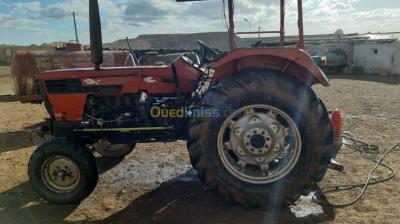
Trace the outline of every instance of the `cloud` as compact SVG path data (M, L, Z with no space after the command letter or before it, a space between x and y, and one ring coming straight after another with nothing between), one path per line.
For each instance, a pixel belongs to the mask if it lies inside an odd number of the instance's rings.
M137 22L143 22L150 23L162 18L163 17L168 15L167 11L161 8L159 8L152 4L148 1L137 1L133 2L127 2L126 7L125 5L124 17L129 20L131 20Z
M20 14L35 15L40 15L41 9L41 5L40 1L30 1L32 2L27 2L11 3L10 8L16 13Z
M63 1L49 4L41 9L41 12L43 16L52 16L57 15L72 14L73 11L75 11L77 15L78 19L83 19L87 20L88 14L88 1L82 0L65 0L67 1Z
M64 15L70 13L72 13L71 12L64 8L59 6L53 5L52 5L43 9L41 12L43 16L47 16L51 17L53 16Z
M112 17L106 19L108 22L104 29L119 31L121 33L133 33L137 34L148 33L165 33L217 31L224 31L222 12L222 1L189 2L183 3L177 3L173 0L137 0L133 1L125 0L121 0L117 2L107 1L100 2L101 5L107 2L110 6L106 6L108 12L113 11ZM390 9L384 8L372 9L368 11L360 12L355 9L354 5L360 3L362 0L304 0L303 6L305 27L306 33L310 34L325 33L332 33L337 29L341 28L349 32L361 32L374 31L378 22L373 20L373 18L378 19L383 22L387 22L389 26L383 26L382 30L391 30L389 23L392 24L400 18L399 9ZM244 21L245 17L250 22L253 30L257 30L258 26L263 30L275 30L279 29L279 12L280 10L279 1L251 0L235 0L235 19L237 31L247 31L250 25ZM286 26L288 35L297 34L297 5L296 1L287 1L286 10ZM128 23L140 24L140 27L124 26L118 25L123 22ZM373 26L367 27L368 22ZM117 36L117 32L112 35Z
M99 0L102 18L104 41L111 41L129 36L135 36L141 34L168 33L183 33L217 31L225 31L222 13L222 0L178 3L174 0ZM304 18L306 34L332 33L337 29L341 28L348 33L353 32L382 31L392 31L400 21L400 6L384 3L372 6L365 5L364 0L303 0ZM30 30L51 29L59 32L59 35L54 35L55 41L71 30L71 17L60 17L49 19L28 19L37 17L52 16L76 12L81 39L87 42L88 20L88 0L58 0L42 2L37 0L28 0L24 2L13 2L0 0L0 27L9 29ZM235 19L237 31L248 31L249 23L245 22L244 18L250 21L253 32L260 26L262 30L279 30L279 1L253 0L235 0ZM297 0L286 1L286 26L288 35L297 34ZM362 11L359 10L362 4Z
M358 18L395 18L400 19L400 8L389 9L385 8L377 8L379 9L375 9L367 11L357 12L353 13L353 17L354 16Z
M220 19L221 17L222 10L221 9L221 1L206 1L202 2L199 2L188 5L185 5L188 7L184 7L184 10L179 14L181 18L185 19L194 17L201 18L205 18L209 20L213 20ZM186 3L177 3L177 7L182 7Z

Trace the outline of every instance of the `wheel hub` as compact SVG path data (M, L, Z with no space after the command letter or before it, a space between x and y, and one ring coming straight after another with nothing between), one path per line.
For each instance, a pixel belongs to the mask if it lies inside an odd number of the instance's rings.
M265 105L255 105L242 108L236 111L230 116L226 120L221 128L218 140L224 142L219 144L219 153L222 157L222 161L231 173L241 179L249 182L262 183L269 182L274 179L282 177L282 173L286 175L293 167L299 156L301 148L300 135L295 124L287 114L273 107ZM222 140L222 136L229 136Z
M261 127L257 127L257 125L253 125L256 127L249 129L243 136L242 135L240 140L244 146L247 150L248 153L254 155L261 155L267 153L272 142L271 140L271 136L269 135L268 130L265 129Z
M232 125L233 130L236 130L235 134L231 134L229 144L236 147L236 156L241 160L247 164L256 165L263 169L266 168L266 165L278 157L286 136L284 127L277 122L275 118L268 114L263 113L259 113L253 110L248 111Z
M263 138L265 137L259 134L252 136L250 140L250 145L255 148L259 149L264 147L268 148L268 145L264 144L266 143L266 139Z
M56 156L46 160L43 164L42 169L42 179L46 186L57 192L67 192L71 191L75 189L79 183L80 177L80 173L79 169L75 163L67 158L62 156Z

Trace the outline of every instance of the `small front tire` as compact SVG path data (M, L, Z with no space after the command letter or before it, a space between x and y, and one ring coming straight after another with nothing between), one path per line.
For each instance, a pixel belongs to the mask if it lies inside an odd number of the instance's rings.
M81 201L87 197L95 188L98 180L98 168L94 157L87 148L69 141L62 139L55 139L40 145L30 158L28 166L28 173L30 182L35 191L43 198L48 201L53 203L60 204L76 203Z

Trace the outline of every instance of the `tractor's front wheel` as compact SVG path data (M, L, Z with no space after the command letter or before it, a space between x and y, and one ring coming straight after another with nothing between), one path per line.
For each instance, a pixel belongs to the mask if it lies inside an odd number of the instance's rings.
M43 198L50 202L59 204L74 203L79 202L88 196L94 189L97 183L98 177L98 170L95 159L91 152L85 147L63 139L54 139L43 144L36 149L30 159L28 167L28 173L30 182L35 191Z
M248 207L264 206L268 208L286 206L294 202L298 197L323 176L333 151L333 135L328 114L324 106L311 89L298 81L280 73L269 71L248 71L224 79L214 86L204 95L196 109L194 117L190 122L188 143L192 164L198 171L200 179L208 185L218 194L232 201L240 203Z

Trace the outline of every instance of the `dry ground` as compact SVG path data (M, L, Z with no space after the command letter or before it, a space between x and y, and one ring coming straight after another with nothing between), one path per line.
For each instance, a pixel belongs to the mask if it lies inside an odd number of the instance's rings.
M29 141L29 127L43 120L47 115L43 106L17 103L0 103L0 223L90 223L268 223L279 219L289 223L319 222L332 223L398 223L400 219L400 180L398 176L388 182L370 187L362 201L350 207L332 210L325 207L326 217L309 217L297 220L289 210L282 211L278 214L259 210L248 210L241 207L228 205L225 201L213 196L196 178L196 174L191 169L184 142L165 144L139 144L136 151L122 161L98 159L102 173L98 186L91 196L78 205L61 206L48 204L37 196L29 184L26 173L28 159L35 147ZM381 146L383 150L400 141L400 79L392 77L352 76L334 76L331 88L315 87L316 92L325 102L329 109L342 108L345 116L346 124L354 123L356 127L352 132L353 137ZM347 166L344 174L330 171L320 186L324 187L343 183L357 183L364 180L367 172L371 167L371 163L363 159L359 154L340 154L337 160ZM0 67L0 94L10 94L11 90L7 67ZM340 203L347 202L357 195L359 188L354 191L327 195L332 202ZM395 152L385 161L397 170L400 170L399 152ZM386 170L380 169L376 175L387 174Z

